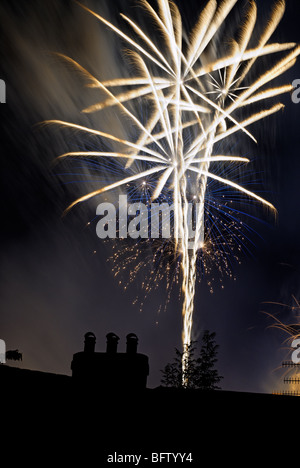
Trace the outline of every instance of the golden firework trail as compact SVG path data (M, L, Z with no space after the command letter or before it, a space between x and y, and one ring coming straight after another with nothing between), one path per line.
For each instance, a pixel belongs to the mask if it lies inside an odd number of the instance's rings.
M80 4L82 8L115 33L131 49L128 53L134 64L135 76L104 81L99 80L70 57L60 55L83 74L91 88L97 88L106 95L104 100L84 109L83 113L94 113L114 106L136 128L138 135L135 140L118 138L112 134L61 120L47 121L98 137L118 145L119 150L112 152L71 152L63 154L60 158L73 157L117 158L124 163L124 177L78 198L67 208L66 213L76 205L117 187L125 187L134 181L153 175L157 176L151 199L157 199L166 187L171 190L174 209L174 239L175 249L181 257L183 303L182 310L183 323L182 338L183 348L187 349L191 342L198 254L205 246L205 198L208 181L214 180L243 194L275 212L274 206L268 201L234 181L217 175L214 171L214 164L244 164L249 160L242 157L215 153L216 144L240 131L256 143L256 139L248 127L285 107L279 103L258 109L257 104L263 105L269 99L292 91L292 85L268 87L269 83L294 65L300 49L295 43L268 43L284 14L285 2L281 0L276 3L267 24L258 37L255 31L257 7L254 1L249 1L244 21L239 27L238 34L229 42L224 33L225 21L238 0L208 0L189 35L183 32L181 15L175 3L168 0L157 0L157 10L145 0L138 1L156 29L155 35L161 37L160 48L155 37L147 34L144 28L127 16L120 14L127 27L123 30L86 6ZM196 232L192 242L189 238L187 209L191 175L197 200ZM276 57L271 66L253 79L252 68L257 60L271 55ZM133 112L132 102L142 97L150 106L147 118ZM142 161L145 169L128 176L128 171L136 161ZM249 108L246 119L238 110ZM187 383L183 367L183 386ZM193 137L186 139L186 132ZM132 34L126 33L129 27Z

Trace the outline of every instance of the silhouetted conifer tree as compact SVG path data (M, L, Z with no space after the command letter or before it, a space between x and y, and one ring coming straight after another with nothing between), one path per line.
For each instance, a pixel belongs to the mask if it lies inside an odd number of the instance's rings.
M219 346L216 344L215 339L216 333L211 333L207 330L205 330L202 338L202 345L200 351L200 357L195 357L197 342L191 342L187 349L187 353L181 352L175 347L175 357L172 363L167 364L162 372L163 375L161 380L162 386L178 388L183 387L182 361L183 355L185 360L185 372L184 379L186 382L186 388L193 388L205 390L213 390L221 388L217 385L223 377L219 375L215 365L217 361L217 354Z

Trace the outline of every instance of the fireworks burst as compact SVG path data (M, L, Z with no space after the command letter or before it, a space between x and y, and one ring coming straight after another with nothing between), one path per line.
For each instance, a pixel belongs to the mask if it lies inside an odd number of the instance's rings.
M78 198L67 208L66 213L78 204L111 190L119 188L129 191L148 180L147 195L151 201L160 199L165 194L174 207L172 255L179 259L183 302L182 310L183 324L182 338L183 348L187 349L191 341L198 258L204 255L219 258L221 250L210 244L207 220L211 217L211 226L215 226L213 202L209 199L209 185L212 181L263 205L272 211L276 211L272 204L237 181L223 174L231 174L228 168L249 162L248 158L216 151L228 138L240 132L257 142L247 127L284 108L280 103L267 108L257 110L256 106L275 96L292 91L292 84L268 88L269 83L294 65L300 49L295 43L268 43L283 15L285 6L283 0L277 3L266 26L259 36L254 33L258 8L253 0L249 2L244 21L237 34L230 42L224 40L223 25L238 0L224 0L220 4L215 0L209 0L199 16L190 34L184 34L180 13L175 3L165 0L157 0L157 11L145 0L140 0L140 4L156 30L153 38L135 21L121 13L122 18L133 34L129 34L86 6L80 6L120 37L131 50L126 52L133 64L135 76L101 81L70 57L60 55L63 59L72 64L88 80L88 86L103 92L106 98L82 110L88 114L114 107L129 121L137 134L135 138L122 139L112 134L66 121L54 120L48 122L98 137L108 146L113 144L113 151L79 151L62 154L59 158L79 158L116 163L123 169L120 178ZM284 53L269 68L250 81L250 72L258 58L280 52ZM192 200L196 202L197 210L194 238L189 240L187 204ZM171 252L162 243L156 250L155 261ZM135 101L147 106L146 117L138 113L134 107ZM239 215L228 209L229 217L227 229L231 229L230 223L234 224ZM213 46L221 38L222 46ZM245 119L245 108L250 109Z
M293 348L292 344L296 340L300 339L300 304L296 297L292 296L294 305L290 305L277 302L268 302L264 303L267 304L279 307L285 311L285 319L281 319L276 315L264 312L274 322L269 326L282 332L286 335L286 339L283 342L284 349L287 349L287 359L281 364L285 371L283 374L283 382L288 385L288 390L283 391L275 391L276 394L284 394L300 396L299 388L300 380L299 365L293 363L290 359ZM285 320L287 314L291 316L293 321L289 323Z

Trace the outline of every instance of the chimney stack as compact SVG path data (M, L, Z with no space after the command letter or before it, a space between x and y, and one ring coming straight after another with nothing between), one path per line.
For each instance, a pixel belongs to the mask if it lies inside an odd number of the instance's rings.
M83 336L85 336L84 347L84 352L87 353L93 353L95 352L95 348L96 338L93 332L88 332Z
M117 353L117 349L119 338L116 334L112 333L108 333L106 336L107 340L107 345L106 352L110 354L115 354Z
M136 354L137 352L138 339L136 335L133 333L131 333L126 336L127 339L126 346L127 344L126 349L127 354Z

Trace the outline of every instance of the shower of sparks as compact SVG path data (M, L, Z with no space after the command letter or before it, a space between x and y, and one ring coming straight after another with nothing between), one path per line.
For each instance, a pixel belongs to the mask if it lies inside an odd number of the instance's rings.
M143 183L148 177L152 180L150 200L157 200L163 192L168 192L174 208L174 237L173 250L180 259L181 289L183 297L182 313L183 321L182 341L184 351L191 342L197 269L197 260L205 249L211 249L206 243L205 218L210 210L207 205L207 187L212 180L242 194L276 212L272 204L237 181L218 175L214 168L248 163L248 158L216 153L217 144L240 131L255 142L255 137L248 131L249 126L281 110L284 106L280 103L261 109L249 106L293 90L292 84L269 88L265 86L294 65L300 49L295 43L268 43L283 15L285 7L284 1L277 2L265 27L259 36L254 35L257 13L255 1L248 2L245 18L235 38L228 42L223 29L227 17L238 0L209 0L203 9L190 35L183 34L182 20L176 4L167 0L157 0L157 11L145 0L140 0L140 4L157 30L153 36L147 34L144 28L128 17L121 13L122 18L133 34L129 34L87 7L80 4L85 10L118 35L130 48L129 55L134 65L136 76L100 81L69 56L60 55L83 74L91 88L98 88L107 97L82 111L88 115L114 106L131 123L138 136L134 139L121 139L112 134L66 121L54 120L48 122L96 136L118 148L113 151L79 151L62 154L59 158L86 158L115 160L122 164L123 174L121 178L88 193L77 199L67 208L66 213L76 205L113 189L126 188L136 182ZM270 67L251 81L249 72L258 58L280 52L284 53ZM189 239L187 225L187 204L192 199L196 200L198 208L194 239ZM133 104L140 99L149 106L146 118L133 111ZM238 110L250 109L245 119ZM214 47L215 42L221 38L223 46ZM185 371L183 367L183 385L185 385Z

